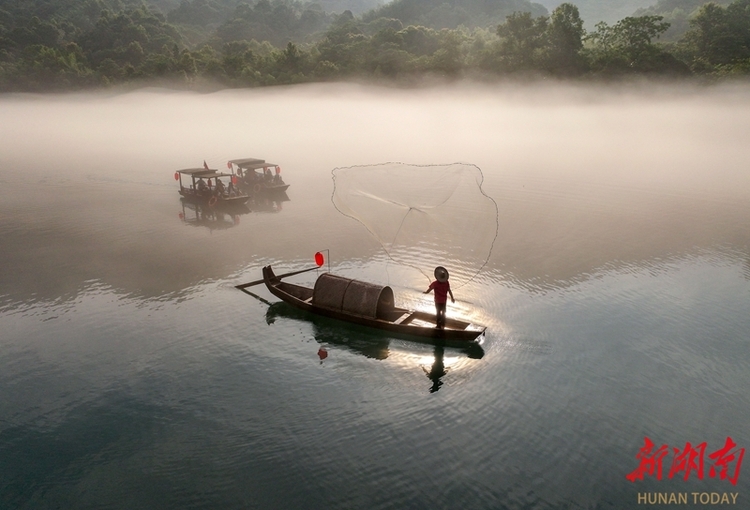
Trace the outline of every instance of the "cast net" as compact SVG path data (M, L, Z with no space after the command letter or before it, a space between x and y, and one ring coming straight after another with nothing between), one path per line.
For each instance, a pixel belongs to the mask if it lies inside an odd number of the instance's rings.
M441 165L412 165L400 163L385 163L373 165L337 168L332 171L334 184L332 202L341 213L358 221L378 240L389 260L398 270L413 274L418 271L428 282L434 280L433 271L436 266L444 266L449 270L452 288L458 288L472 280L488 262L498 231L498 205L482 189L483 173L476 165L458 163Z

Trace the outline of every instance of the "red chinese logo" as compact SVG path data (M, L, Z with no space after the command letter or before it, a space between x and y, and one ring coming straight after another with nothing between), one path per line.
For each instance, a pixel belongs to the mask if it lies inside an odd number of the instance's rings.
M724 446L712 453L708 454L708 458L711 463L708 473L710 477L728 480L732 485L736 485L739 475L745 448L737 448L737 446L731 438L727 437ZM668 475L670 479L677 475L683 474L683 480L688 480L691 474L695 473L698 479L703 479L706 442L694 446L688 441L683 449L672 448L672 456ZM665 444L655 450L655 443L645 436L643 446L636 455L640 465L625 477L632 482L636 480L643 480L644 476L655 476L658 480L662 480L663 466L663 460L669 453L669 447Z

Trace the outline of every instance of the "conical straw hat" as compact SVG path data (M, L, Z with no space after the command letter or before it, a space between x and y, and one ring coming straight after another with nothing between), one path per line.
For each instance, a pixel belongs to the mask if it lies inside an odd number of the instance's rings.
M442 283L447 282L449 278L449 275L448 270L441 266L439 266L435 268L434 275L437 280L437 281Z

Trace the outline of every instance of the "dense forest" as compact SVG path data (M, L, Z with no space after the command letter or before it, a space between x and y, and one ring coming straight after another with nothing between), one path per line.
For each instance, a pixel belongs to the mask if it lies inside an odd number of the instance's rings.
M6 0L0 4L0 91L30 91L63 90L152 81L181 87L244 87L332 80L369 79L407 81L423 77L491 79L495 77L617 78L626 76L709 77L743 76L750 73L750 0L736 0L725 5L689 0L661 0L654 6L613 23L600 22L587 31L577 6L565 2L549 12L543 5L523 0L398 0L382 5L353 0L307 3L289 0L157 0L146 3L140 0ZM357 15L350 9L335 14L330 7L339 5L376 6Z

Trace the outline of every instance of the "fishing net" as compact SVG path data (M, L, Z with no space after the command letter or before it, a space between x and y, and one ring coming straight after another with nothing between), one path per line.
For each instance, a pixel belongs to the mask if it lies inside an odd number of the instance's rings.
M332 199L334 206L343 214L357 220L378 240L390 261L402 270L422 273L428 282L434 280L433 271L436 266L445 266L450 272L451 285L455 289L471 281L488 262L498 231L498 205L482 190L483 174L477 166L468 164L424 165L411 165L400 163L384 163L375 165L346 167L333 169L334 189Z

